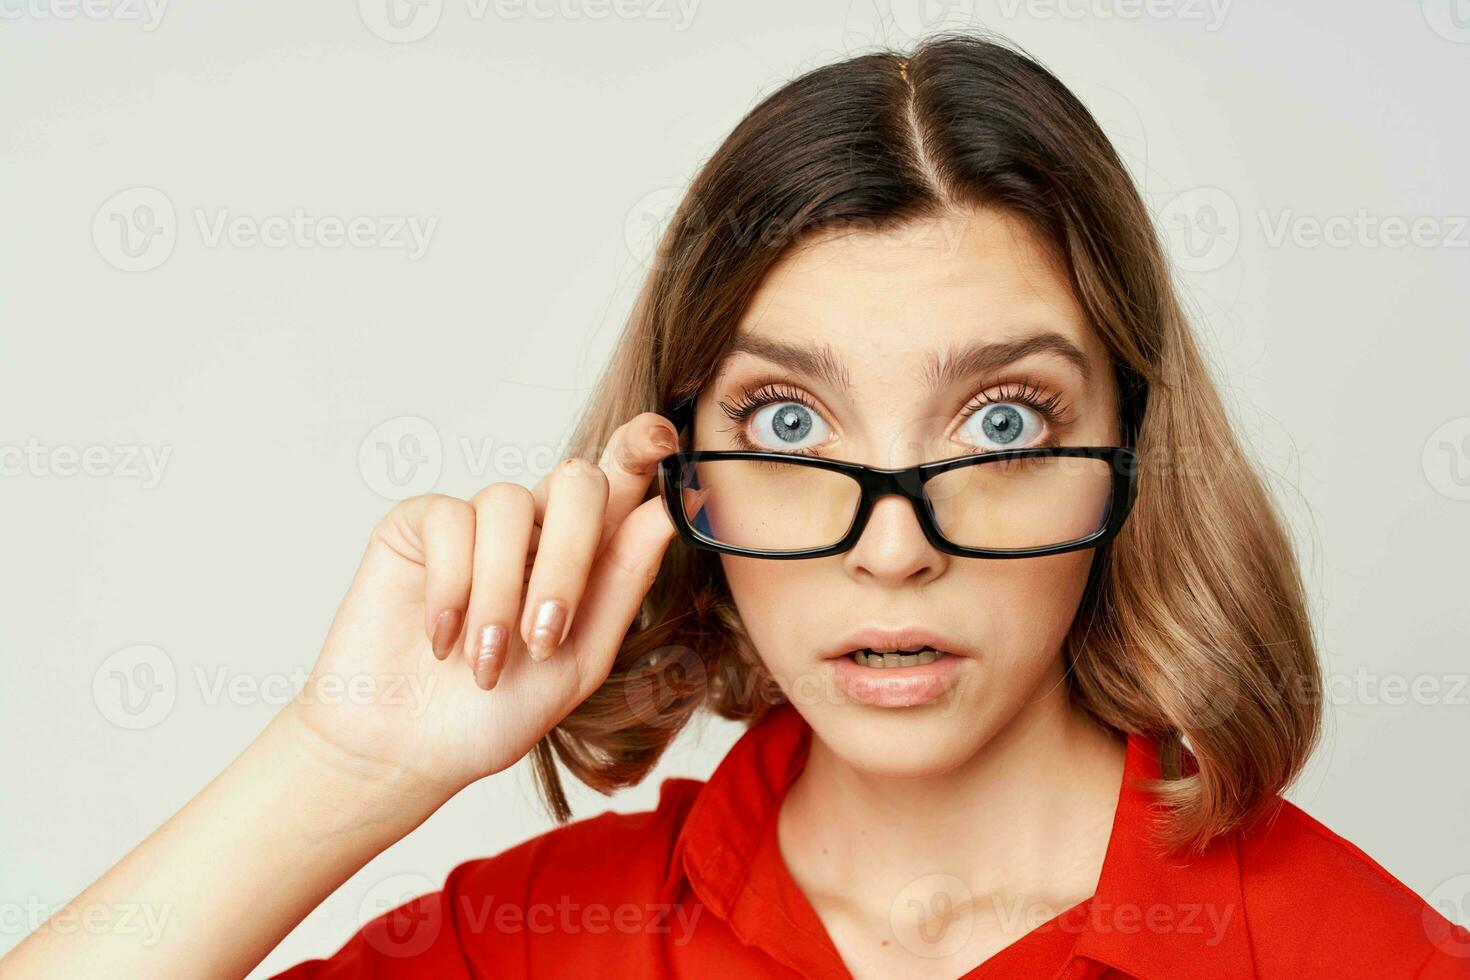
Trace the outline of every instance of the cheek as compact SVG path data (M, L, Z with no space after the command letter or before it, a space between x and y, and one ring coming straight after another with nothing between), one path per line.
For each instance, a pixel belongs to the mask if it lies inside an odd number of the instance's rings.
M993 650L1005 660L1034 662L1054 656L1073 621L1085 587L1094 552L1089 549L1049 557L989 562L976 576L978 626L993 645Z
M970 621L949 624L973 634L999 661L1030 662L1054 656L1072 623L1087 580L1094 552L1085 550L1055 556L1003 561L969 561L959 558L937 585L952 597L955 589L969 597L964 604ZM779 562L722 555L721 559L731 595L753 644L772 668L810 656L811 650L797 649L799 639L812 640L791 624L810 623L814 608L841 617L842 589L823 590L823 560Z
M721 561L732 598L748 635L760 657L774 672L781 673L780 666L809 658L811 651L799 646L804 637L791 625L808 621L813 608L823 608L822 581L830 579L819 566L836 559L819 559L795 561L775 561L720 555ZM828 595L829 604L835 597Z

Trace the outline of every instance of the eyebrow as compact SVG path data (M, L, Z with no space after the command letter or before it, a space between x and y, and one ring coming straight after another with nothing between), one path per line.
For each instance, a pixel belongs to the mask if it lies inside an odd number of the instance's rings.
M1086 383L1089 379L1090 365L1085 353L1069 339L1056 332L1045 332L1009 341L977 342L955 346L943 352L930 352L924 370L925 384L932 393L971 377L993 372L1014 362L1035 354L1048 353L1061 357L1075 367ZM850 386L850 376L845 365L826 344L810 347L742 332L734 335L727 348L727 355L743 352L783 365L824 382L834 388L844 389Z
M970 377L990 373L1034 354L1049 353L1060 357L1074 365L1086 385L1089 379L1090 367L1087 356L1077 345L1059 333L1044 332L1010 341L979 342L952 348L940 356L931 354L926 364L925 379L931 391L936 391Z

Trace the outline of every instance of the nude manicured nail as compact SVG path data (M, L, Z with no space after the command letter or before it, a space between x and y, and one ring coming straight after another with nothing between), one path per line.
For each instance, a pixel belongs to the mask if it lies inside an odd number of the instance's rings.
M482 627L479 633L474 666L474 677L477 685L486 690L490 690L494 685L494 680L498 680L497 667L502 662L507 644L507 630L503 625L493 624Z
M565 604L559 600L548 600L538 605L528 644L528 653L533 660L542 661L550 656L560 642L566 623L567 610Z
M449 609L441 612L436 618L431 642L434 656L441 661L447 657L459 633L462 617L458 610Z
M667 428L659 427L651 434L651 440L655 447L668 453L672 453L678 450L677 438Z

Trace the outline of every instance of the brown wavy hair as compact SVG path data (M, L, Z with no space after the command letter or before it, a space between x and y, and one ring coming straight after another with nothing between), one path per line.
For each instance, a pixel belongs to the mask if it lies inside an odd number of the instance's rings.
M1265 813L1304 763L1319 736L1321 673L1296 559L1261 477L1243 453L1181 309L1148 212L1109 140L1080 101L1036 59L988 34L943 34L924 40L911 51L882 50L809 71L758 103L700 169L667 228L622 337L572 436L570 455L596 460L617 426L643 411L663 411L709 382L758 284L789 247L811 233L836 227L883 228L950 209L995 207L1031 223L1063 261L1080 304L1111 355L1121 394L1121 432L1142 460L1136 505L1120 537L1100 551L1065 646L1071 695L1101 723L1120 732L1144 732L1160 738L1165 777L1156 787L1171 816L1161 835L1167 846L1198 848ZM543 796L558 823L571 817L554 760L604 794L641 781L698 707L752 724L784 699L744 635L717 557L675 540L604 684L537 745L533 762Z

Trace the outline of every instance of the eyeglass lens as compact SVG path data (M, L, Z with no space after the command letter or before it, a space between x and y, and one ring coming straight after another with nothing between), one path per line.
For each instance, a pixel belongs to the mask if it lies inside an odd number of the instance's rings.
M1064 456L1018 458L956 468L932 476L924 485L924 502L944 538L963 547L1006 550L1052 547L1088 538L1105 526L1111 504L1112 472L1109 460ZM704 460L686 467L682 495L685 514L696 531L711 542L771 552L808 550L832 546L843 539L851 527L862 499L862 487L853 477L831 470L772 459Z

